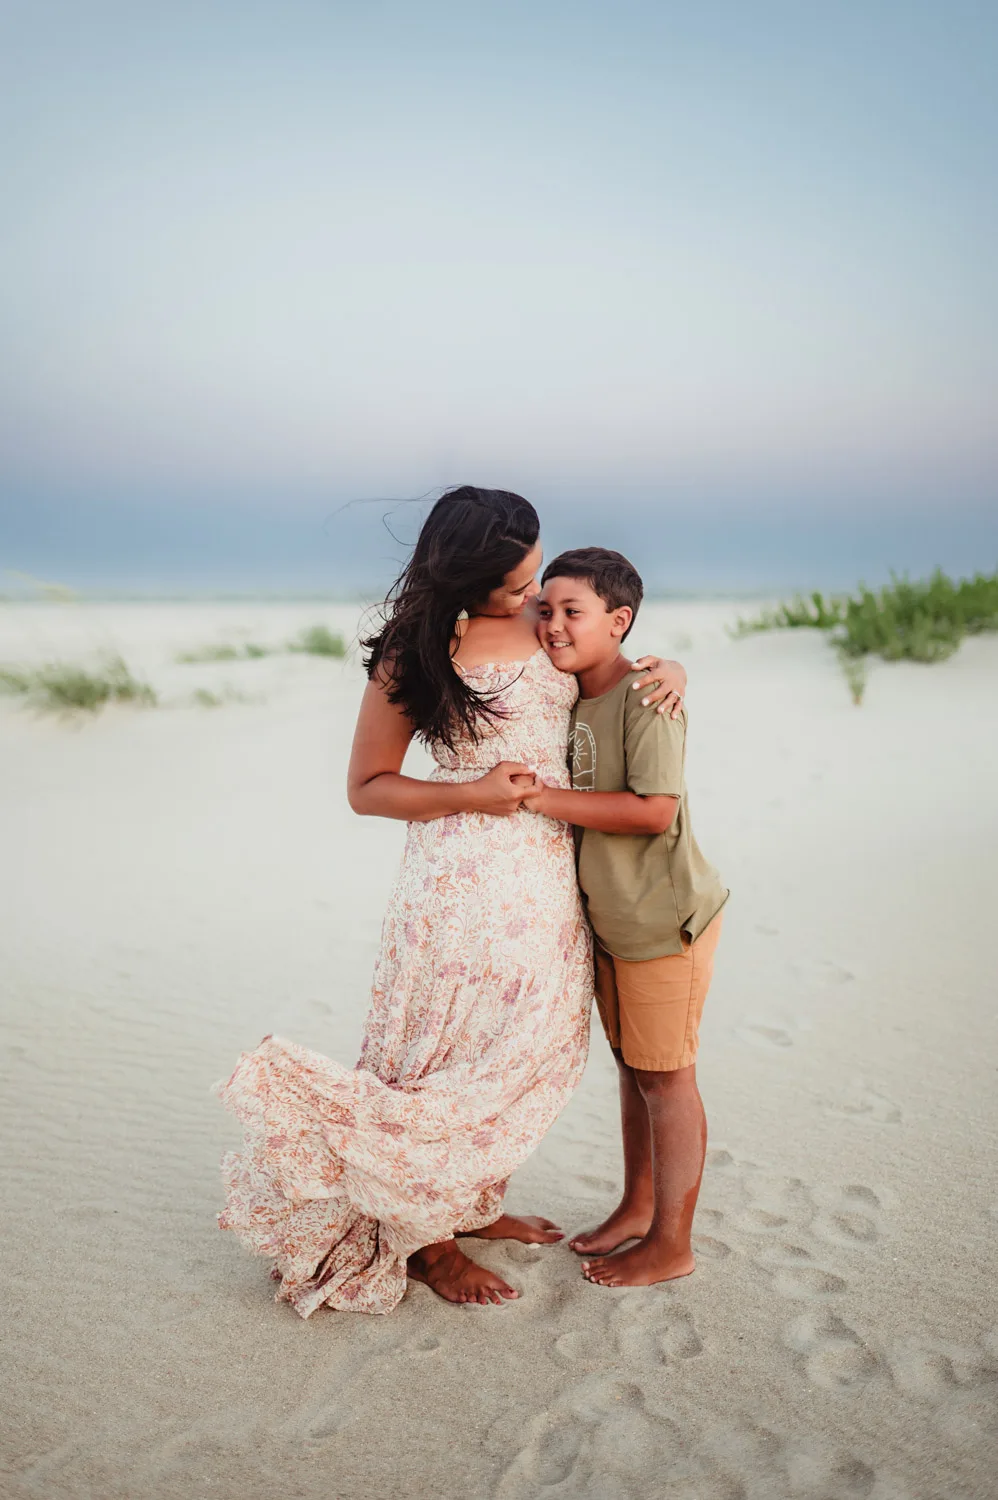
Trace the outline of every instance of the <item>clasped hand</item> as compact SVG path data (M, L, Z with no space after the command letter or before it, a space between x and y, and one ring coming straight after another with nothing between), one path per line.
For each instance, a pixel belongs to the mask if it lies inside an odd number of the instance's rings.
M522 809L537 811L536 805L544 790L544 784L526 764L503 761L474 783L476 789L475 810L490 815L506 817Z

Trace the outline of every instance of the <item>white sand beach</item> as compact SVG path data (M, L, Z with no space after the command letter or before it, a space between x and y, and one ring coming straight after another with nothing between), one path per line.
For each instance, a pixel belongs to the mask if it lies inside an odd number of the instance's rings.
M590 1286L570 1249L473 1242L473 1253L517 1285L522 1298L501 1308L454 1308L417 1284L388 1318L320 1311L306 1323L274 1299L267 1266L217 1229L219 1158L238 1133L209 1090L268 1031L354 1062L381 922L405 828L351 814L344 795L345 767L363 676L357 663L293 655L187 665L175 654L224 639L275 645L320 620L354 637L358 611L350 605L0 605L0 664L118 651L160 692L160 704L63 721L0 698L0 804L4 1330L1 1492L13 1500L393 1500L397 1497L516 1500L983 1500L998 1493L998 1021L993 930L998 844L998 638L976 637L938 667L873 665L863 707L853 707L832 650L815 631L727 638L737 605L697 602L647 605L629 646L676 654L689 668L689 788L698 840L733 889L704 1022L699 1073L711 1131L692 1278L642 1291ZM619 1153L614 1069L597 1022L584 1086L510 1188L512 1209L549 1215L571 1231L595 1224L616 1201ZM233 700L211 708L191 701L196 688Z

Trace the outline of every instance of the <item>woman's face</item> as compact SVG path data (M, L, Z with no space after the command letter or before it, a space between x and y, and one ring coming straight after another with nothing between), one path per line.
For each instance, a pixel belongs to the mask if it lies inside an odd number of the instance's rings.
M518 566L506 575L501 585L490 593L483 607L483 613L505 616L520 614L528 600L540 593L537 578L543 556L539 541Z

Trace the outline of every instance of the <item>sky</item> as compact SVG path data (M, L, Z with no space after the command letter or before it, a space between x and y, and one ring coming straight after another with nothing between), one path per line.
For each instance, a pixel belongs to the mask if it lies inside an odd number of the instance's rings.
M821 7L788 0L616 1L411 2L7 0L0 10L0 566L85 587L145 590L367 590L388 578L425 510L415 501L461 481L520 490L539 506L546 548L599 542L628 551L653 588L683 591L841 586L895 569L968 571L998 563L998 205L998 9L975 0L845 0Z

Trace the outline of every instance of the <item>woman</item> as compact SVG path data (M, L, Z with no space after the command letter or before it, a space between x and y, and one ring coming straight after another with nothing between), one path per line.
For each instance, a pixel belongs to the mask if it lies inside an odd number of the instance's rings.
M355 1071L271 1036L241 1060L220 1095L245 1124L245 1151L224 1158L228 1202L219 1223L274 1260L280 1292L305 1318L318 1306L383 1313L397 1306L412 1275L452 1302L497 1303L518 1294L504 1280L463 1255L457 1234L551 1243L562 1235L548 1220L505 1215L502 1207L507 1178L541 1140L578 1082L586 1060L592 972L589 932L579 901L570 828L520 811L521 796L535 775L567 787L567 735L576 682L555 670L537 643L533 600L541 557L538 516L526 500L507 492L461 487L438 500L390 597L382 630L367 642L369 683L359 712L347 788L355 812L405 819L410 825L400 874L386 916L360 1061ZM428 743L438 764L428 781L401 775L402 761L414 734ZM655 660L656 690L648 696L663 707L685 687L685 674Z

